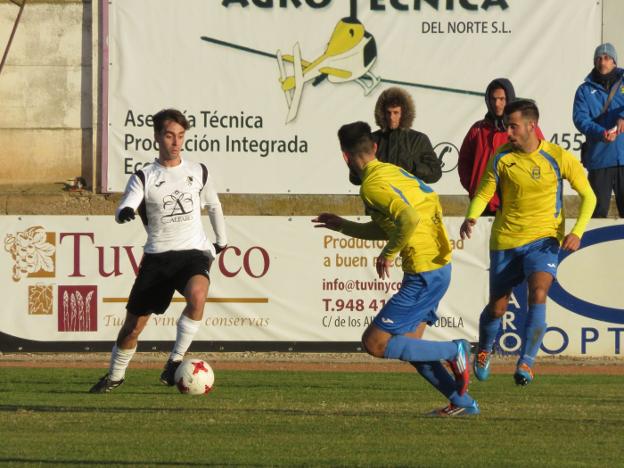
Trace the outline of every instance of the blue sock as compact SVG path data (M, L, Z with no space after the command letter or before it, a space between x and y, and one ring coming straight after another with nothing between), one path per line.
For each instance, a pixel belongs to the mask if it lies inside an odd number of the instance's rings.
M456 406L467 407L472 406L474 399L467 393L461 396L458 395L456 389L457 386L455 380L441 363L440 361L433 361L429 362L410 362L414 366L421 376L426 380Z
M385 359L397 359L410 362L420 362L446 360L452 360L457 354L457 344L451 341L446 342L430 341L407 337L403 335L395 335L387 343L384 355Z
M525 363L531 367L533 366L535 358L540 347L546 330L546 323L545 319L546 311L546 304L530 304L525 327L525 337L522 344L520 352L520 358L517 364Z
M478 349L479 351L483 350L491 353L492 351L494 342L501 322L501 318L496 318L492 317L487 306L486 306L481 313L479 321L479 342Z

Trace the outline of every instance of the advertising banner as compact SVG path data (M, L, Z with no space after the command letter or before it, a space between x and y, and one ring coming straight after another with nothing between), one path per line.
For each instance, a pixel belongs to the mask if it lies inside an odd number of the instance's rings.
M325 350L336 350L341 343L357 344L365 327L400 286L402 275L399 261L394 265L390 279L379 280L373 264L384 243L352 239L332 231L314 228L310 217L230 217L226 218L230 244L212 266L210 290L202 326L195 339L197 349L212 343L245 342L247 349L262 348L262 343L326 343ZM0 336L36 347L36 343L55 342L59 351L79 342L83 350L115 339L125 315L125 304L141 260L145 234L139 221L118 226L110 216L7 216L0 218L0 234L4 242L0 274L4 307L0 322ZM624 327L624 299L617 287L620 266L624 261L624 223L605 220L591 222L579 252L562 258L558 283L552 288L547 311L548 330L542 352L566 355L620 355L620 334ZM445 222L454 247L451 285L438 310L439 320L428 328L425 337L436 340L463 338L476 342L478 336L478 318L488 298L489 234L491 219L481 218L470 241L457 238L462 218L447 218ZM500 351L512 353L518 350L526 311L526 289L516 288L501 328ZM141 336L141 342L159 342L175 340L176 322L185 304L178 293L165 315L153 315Z
M174 107L184 112L191 124L184 146L184 157L206 163L216 176L218 192L247 193L349 194L358 192L349 182L335 135L341 124L363 119L375 129L374 106L381 92L391 86L401 86L411 93L417 107L413 128L427 134L443 167L443 178L434 185L439 194L463 194L457 173L458 151L469 128L487 112L483 93L491 80L504 76L513 82L518 96L536 99L541 112L540 126L546 137L577 153L582 139L570 120L574 91L591 69L593 52L601 37L601 2L592 0L421 0L185 0L113 0L108 3L109 21L108 107L103 192L122 192L130 174L156 157L151 115L164 107Z

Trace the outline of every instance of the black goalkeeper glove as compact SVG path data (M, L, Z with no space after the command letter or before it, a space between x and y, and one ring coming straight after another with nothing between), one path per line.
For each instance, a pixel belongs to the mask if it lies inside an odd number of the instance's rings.
M213 243L214 248L217 255L223 251L227 246L227 244L223 246L219 246L217 243Z
M124 207L119 213L118 218L121 223L124 223L133 220L135 217L135 210L130 207Z

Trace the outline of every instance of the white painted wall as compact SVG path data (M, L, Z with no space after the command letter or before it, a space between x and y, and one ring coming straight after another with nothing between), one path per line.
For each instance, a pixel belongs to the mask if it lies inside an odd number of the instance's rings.
M92 111L98 95L92 89L92 66L93 56L91 36L92 31L91 2L71 1L39 2L30 0L26 5L16 32L5 66L0 76L0 164L3 169L0 173L0 184L50 183L86 175L90 178L92 163ZM20 7L3 0L0 4L0 44L3 52Z

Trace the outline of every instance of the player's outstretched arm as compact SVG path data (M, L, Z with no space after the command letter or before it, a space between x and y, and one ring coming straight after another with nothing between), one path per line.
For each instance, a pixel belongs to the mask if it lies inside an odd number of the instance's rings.
M315 228L324 228L336 231L340 231L345 221L344 218L341 217L332 213L320 213L316 218L312 219L312 222L315 223Z
M473 226L477 224L477 220L473 218L466 218L462 224L460 228L460 236L462 240L465 240L466 238L470 239L473 230Z
M366 223L361 223L350 221L331 213L322 213L312 220L316 228L325 228L337 231L347 236L369 240L387 240L389 235L378 225L373 221Z

